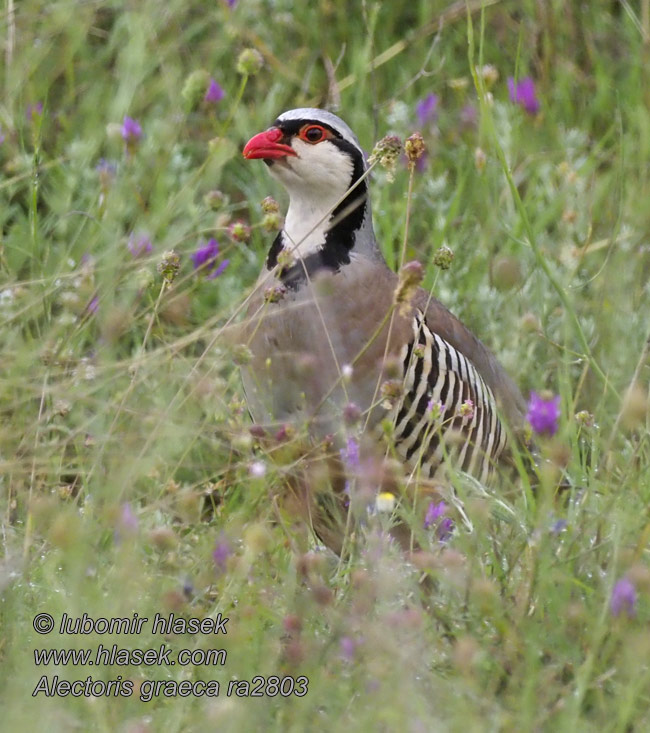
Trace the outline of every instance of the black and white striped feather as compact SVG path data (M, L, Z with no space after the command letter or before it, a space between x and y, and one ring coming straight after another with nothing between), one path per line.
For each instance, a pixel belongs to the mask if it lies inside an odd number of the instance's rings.
M454 347L429 328L422 312L418 310L413 320L413 340L403 347L400 356L403 367L403 390L392 412L395 428L393 433L397 452L407 463L419 469L420 475L432 479L438 477L443 469L444 456L454 452L454 465L485 483L492 467L506 447L507 435L498 413L494 395L472 363ZM444 407L440 418L432 419L431 411L426 409L430 403L441 403ZM473 405L472 417L460 415L461 406L469 400Z

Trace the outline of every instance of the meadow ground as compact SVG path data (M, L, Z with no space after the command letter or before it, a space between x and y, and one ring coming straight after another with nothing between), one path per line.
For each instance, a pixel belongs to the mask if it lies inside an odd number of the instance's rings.
M636 731L650 730L650 512L650 460L647 345L650 323L650 8L648 0L577 2L402 0L298 3L287 0L94 2L6 0L1 11L0 184L0 480L1 493L0 634L2 730L103 731L503 730ZM241 160L242 144L287 108L332 105L353 128L368 151L381 136L422 131L429 155L413 177L406 255L426 265L425 283L492 348L525 392L547 390L561 397L559 430L539 442L544 459L536 491L520 476L481 496L458 485L475 528L440 541L436 527L425 531L421 515L409 519L425 550L411 563L385 539L386 512L370 515L359 550L338 563L275 509L273 499L294 459L290 439L272 456L251 437L237 369L219 330L240 312L274 234L260 204L269 193L287 203L262 164ZM393 266L404 240L409 171L400 164L393 183L377 168L371 186L377 236ZM36 664L34 650L99 647L171 649L146 665L134 658ZM148 618L138 633L60 634L61 618ZM167 633L152 627L155 615L216 620L218 633ZM99 682L74 688L81 696L45 694L56 678ZM227 685L258 676L263 697L243 697ZM188 694L186 682L219 681L220 696ZM432 256L444 244L455 253L449 270L435 268ZM50 613L57 628L47 635L34 631L35 614ZM159 269L173 269L173 249L181 266L169 288ZM203 659L211 648L225 650L225 658ZM554 491L562 474L570 490Z

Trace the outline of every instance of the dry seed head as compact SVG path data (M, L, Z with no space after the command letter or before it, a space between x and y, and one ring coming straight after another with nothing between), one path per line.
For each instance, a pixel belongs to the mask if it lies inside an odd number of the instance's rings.
M577 424L582 427L589 428L594 426L595 420L594 415L586 410L581 410L575 414L574 418Z
M278 202L271 196L267 196L262 200L261 205L262 211L266 214L279 213L280 210Z
M401 315L407 315L411 301L416 291L424 276L424 270L421 264L417 261L412 261L405 264L401 269L399 273L398 282L394 296L394 301L399 307L399 311Z
M292 252L286 250L282 250L277 257L277 265L276 276L278 277L282 274L295 263L295 258Z
M243 75L250 76L256 75L261 69L263 67L264 61L263 57L260 52L253 48L249 48L242 51L239 56L237 62L237 72Z
M388 410L394 407L402 393L403 385L401 380L391 379L382 383L380 391L382 401L381 406Z
M269 212L271 213L266 213L262 219L261 225L264 231L271 232L280 229L282 226L282 218L278 212Z
M527 312L521 317L520 322L521 327L523 331L530 332L538 332L541 328L541 324L538 317L532 312Z
M457 77L459 78L450 79L447 83L450 88L456 91L463 91L468 88L469 84L469 79L466 77Z
M418 159L422 157L426 151L426 146L423 137L419 132L415 132L406 139L404 147L410 169L414 168Z
M376 162L381 166L385 168L387 172L387 178L390 182L394 180L394 175L398 159L402 150L402 143L399 137L389 135L378 141L375 146L369 159L371 165Z
M382 374L388 379L395 379L401 377L402 363L399 357L395 355L389 355L384 359L382 366Z
M245 344L237 344L232 347L232 358L234 363L238 366L243 366L250 363L253 357L253 354L250 348Z
M323 606L330 605L333 599L333 594L332 590L325 585L320 583L313 586L312 590L313 598L319 605Z
M199 69L190 73L187 77L182 88L181 95L188 111L195 110L205 95L205 91L210 81L210 75L205 69Z
M480 147L476 147L474 154L474 164L476 169L480 174L485 168L487 160L487 156L484 150Z
M224 205L226 198L225 194L221 191L216 189L207 192L204 196L203 199L204 204L210 209L216 211Z
M250 237L251 229L243 220L237 220L228 227L228 233L233 240L237 242L246 242Z
M160 273L167 284L170 285L174 280L180 268L180 256L173 249L164 252L160 261L157 267L158 272Z
M499 78L499 74L498 70L493 64L487 64L479 69L479 74L485 83L486 87L489 88L494 85Z
M446 270L450 268L454 258L454 253L447 245L443 245L434 253L433 263L442 270Z
M287 294L287 290L285 286L281 285L271 287L267 288L264 292L264 301L267 303L277 303L281 301Z
M507 255L500 255L495 258L492 264L492 277L493 283L497 290L506 291L519 287L523 282L523 276L520 262L517 258Z
M343 418L346 425L351 426L357 424L361 418L362 414L361 410L356 404L351 402L347 404L344 408L343 413Z

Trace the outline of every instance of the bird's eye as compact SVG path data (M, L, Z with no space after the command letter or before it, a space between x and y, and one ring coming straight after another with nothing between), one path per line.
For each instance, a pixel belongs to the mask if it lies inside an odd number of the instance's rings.
M310 143L315 143L319 142L323 140L326 134L326 130L322 127L318 125L311 125L304 128L300 131L300 137L304 140Z

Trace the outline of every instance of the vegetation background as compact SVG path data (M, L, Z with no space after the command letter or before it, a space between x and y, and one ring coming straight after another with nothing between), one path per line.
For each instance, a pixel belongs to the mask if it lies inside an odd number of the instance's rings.
M0 510L2 518L0 580L2 730L99 731L507 730L638 731L650 729L650 564L650 460L647 346L650 306L650 5L647 0L578 2L395 0L391 2L244 0L238 2L5 0L1 13L0 180ZM523 480L491 494L466 498L475 532L458 531L444 546L413 517L426 549L411 563L385 539L383 515L371 516L364 551L338 564L276 510L273 501L294 456L269 456L251 437L236 367L223 347L220 328L240 310L274 234L266 229L260 203L269 193L286 202L262 165L241 160L242 144L288 107L330 105L354 128L366 150L389 131L403 137L420 128L429 156L414 178L407 255L427 264L426 284L493 349L524 391L547 389L561 396L560 432L544 441L540 488L534 494ZM154 636L148 623L139 637L37 635L31 625L37 612L97 617L168 614L230 618L227 636ZM225 666L35 666L34 648L96 648L99 643L137 648L227 649ZM404 165L391 184L379 170L371 186L378 238L391 264L403 242L409 173ZM50 678L134 681L133 696L31 697L43 673ZM227 681L257 676L308 676L307 696L226 697ZM137 686L144 680L220 680L219 698L157 696L143 703ZM533 78L539 109L535 114L510 99L507 78ZM180 272L167 288L156 266L171 248L180 256ZM194 268L192 256L213 237L209 269L221 264L219 277ZM437 272L431 256L444 243L456 254L451 269ZM257 73L242 73L241 51L256 48L264 62ZM570 492L554 493L560 472L569 478ZM203 99L211 77L224 92ZM429 115L417 104L429 98Z

